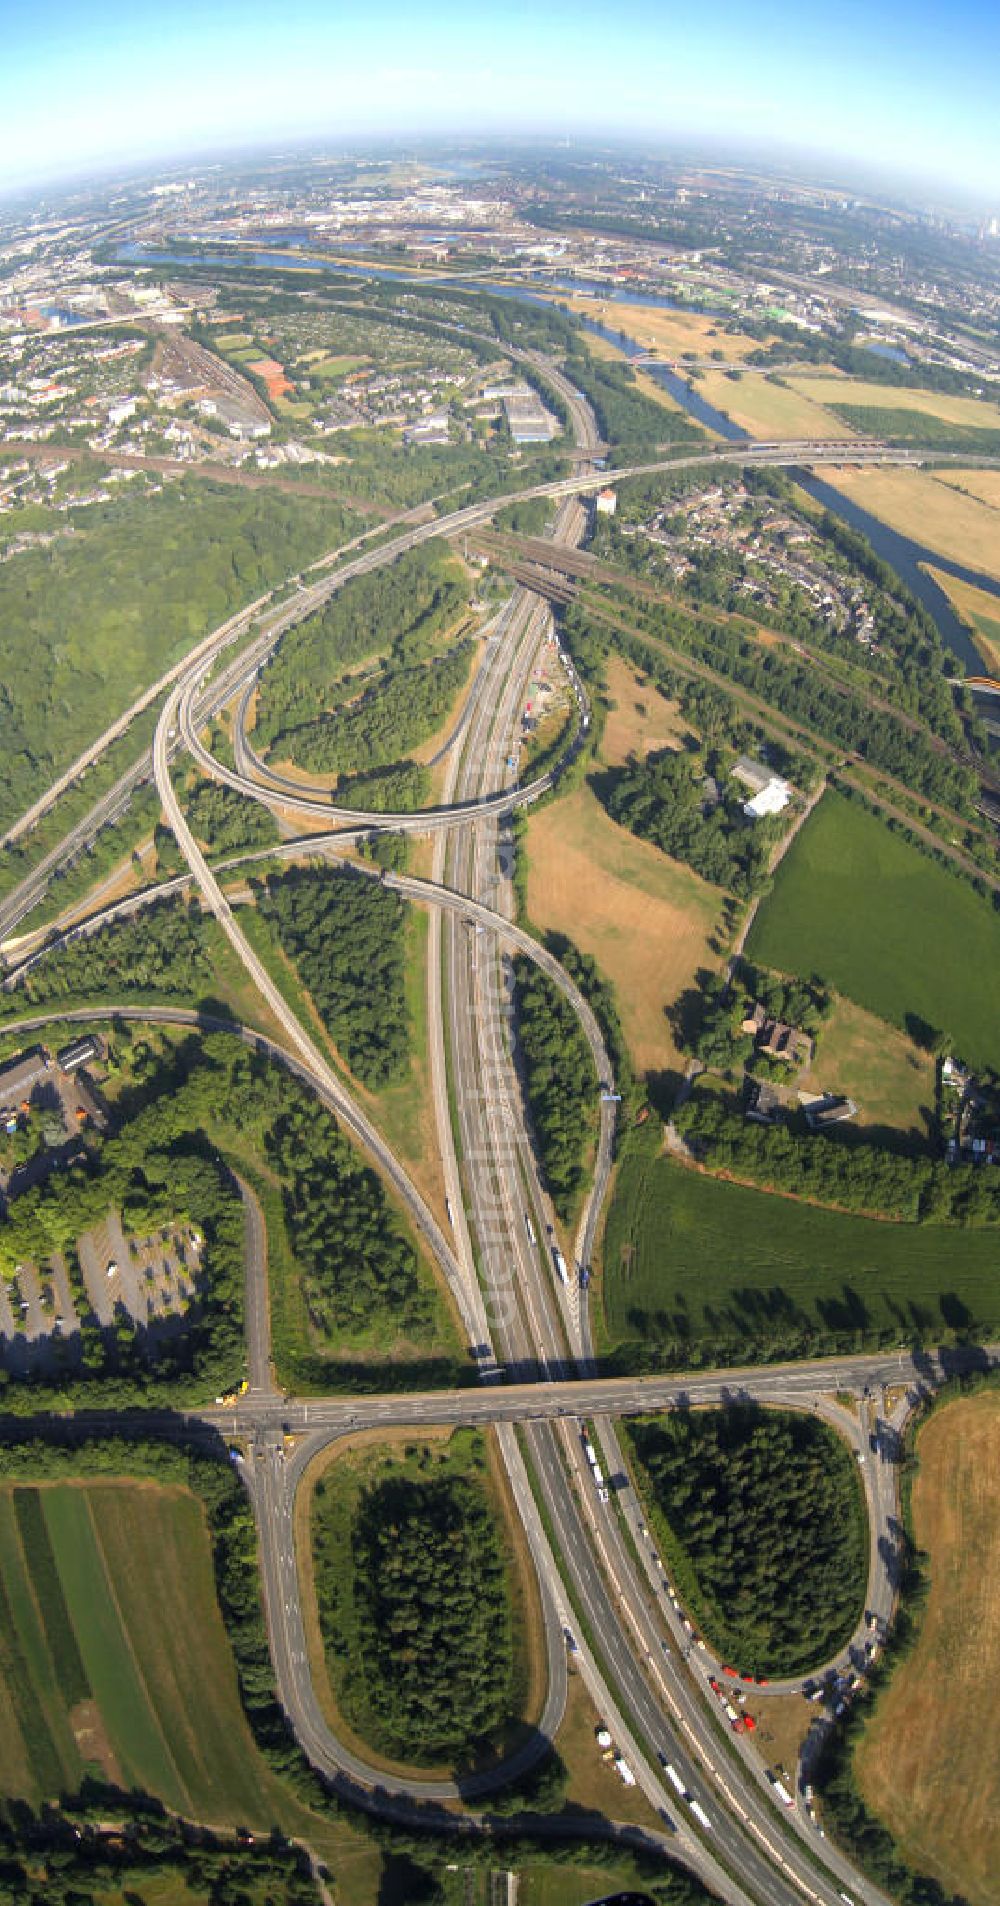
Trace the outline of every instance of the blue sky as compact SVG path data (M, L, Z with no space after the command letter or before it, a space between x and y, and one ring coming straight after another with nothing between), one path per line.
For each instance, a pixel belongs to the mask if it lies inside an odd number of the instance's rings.
M850 156L864 165L963 186L984 204L1000 205L1000 9L994 0L840 0L825 9L796 0L619 0L443 0L433 7L394 0L267 0L170 0L0 0L0 190L48 175L302 135L332 140L436 132L618 133L671 142L693 137Z

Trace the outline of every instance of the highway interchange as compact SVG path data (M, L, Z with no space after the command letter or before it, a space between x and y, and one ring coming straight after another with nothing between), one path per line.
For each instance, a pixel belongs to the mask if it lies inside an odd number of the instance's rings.
M247 1198L247 1303L250 1388L233 1409L198 1415L239 1442L258 1527L268 1627L281 1703L312 1762L353 1799L397 1819L437 1819L454 1827L452 1784L377 1773L338 1741L323 1717L310 1676L293 1533L294 1493L311 1460L337 1439L366 1428L445 1423L493 1424L539 1582L549 1667L546 1703L524 1765L556 1730L565 1700L568 1632L576 1665L665 1827L664 1843L733 1906L855 1900L881 1906L882 1897L798 1809L780 1807L747 1740L731 1733L706 1683L712 1660L691 1646L647 1540L614 1435L614 1419L634 1411L746 1399L821 1412L857 1446L870 1511L872 1558L867 1604L884 1622L891 1614L896 1497L890 1433L942 1369L900 1355L656 1379L597 1379L593 1373L586 1298L577 1274L589 1264L613 1155L614 1103L604 1094L595 1178L566 1282L557 1277L549 1241L554 1221L526 1122L510 1032L510 949L526 951L552 971L582 1020L602 1087L614 1084L597 1022L558 964L512 922L510 811L550 787L551 776L519 788L509 769L526 686L548 633L548 612L535 596L517 588L487 646L470 711L448 754L446 792L438 809L414 815L359 814L277 784L238 739L235 771L214 760L200 736L209 712L245 688L284 630L348 581L434 536L450 536L487 521L509 494L418 525L319 576L271 613L260 603L217 630L150 693L168 691L153 740L152 767L163 808L195 885L280 1029L280 1043L246 1028L240 1033L304 1077L380 1168L448 1283L482 1381L461 1392L295 1401L275 1389L267 1340L266 1250L258 1213ZM231 900L191 834L170 776L178 752L190 752L207 774L283 813L321 814L345 843L360 829L389 828L434 833L433 879L387 876L387 883L430 908L428 999L434 1108L452 1226L447 1236L398 1159L288 1005L242 931ZM571 392L578 465L575 475L520 492L559 502L553 536L571 546L583 536L579 498L608 481L592 464L600 446L587 406ZM719 458L792 464L844 459L843 444L727 447L616 472L616 479ZM624 1481L605 1502L594 1488L579 1431L592 1422L611 1470ZM914 455L852 443L851 460L914 462ZM123 1016L190 1023L190 1013L121 1006ZM487 1776L461 1784L465 1801L483 1800L493 1782ZM207 680L227 649L249 635L236 660ZM680 1772L683 1801L663 1778L667 1760ZM71 1016L64 1011L22 1020L23 1029ZM17 908L7 904L0 930L9 935ZM834 1393L855 1395L856 1411L844 1411Z

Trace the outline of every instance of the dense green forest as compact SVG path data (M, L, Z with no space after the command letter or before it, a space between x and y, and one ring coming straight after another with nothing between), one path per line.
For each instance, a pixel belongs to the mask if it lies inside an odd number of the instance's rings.
M335 772L345 775L360 769L377 769L398 761L433 735L446 717L469 674L473 651L471 642L462 642L440 659L416 667L386 670L357 700L297 730L284 731L278 745L301 767L317 775Z
M268 749L289 731L299 731L344 703L364 683L344 679L368 658L388 655L396 668L413 668L440 650L442 636L457 620L469 600L469 586L463 571L442 542L434 540L398 557L394 563L345 583L321 610L285 632L262 678L256 708L255 741Z
M407 902L372 879L347 869L298 868L270 876L259 892L259 910L274 929L283 948L298 969L331 1036L352 1072L366 1085L376 1089L405 1075L410 1054L410 1031L405 989Z
M758 891L767 876L770 852L781 830L780 820L749 821L742 809L748 792L728 779L728 761L716 751L663 750L599 777L596 785L612 818L666 853L690 865L700 876L745 898ZM717 802L706 795L706 777L725 776Z
M213 923L205 919L196 903L172 897L149 904L134 918L114 921L45 954L25 976L16 991L0 994L0 1010L6 1017L22 1014L27 1006L65 999L72 1001L127 998L130 994L150 995L174 992L184 997L212 989L213 967L208 945Z
M426 1335L432 1322L430 1301L419 1277L415 1250L392 1212L376 1172L364 1163L355 1148L322 1118L311 1101L296 1101L271 1129L266 1154L282 1177L286 1232L301 1274L303 1293L313 1326L326 1339L363 1334L377 1318L410 1338Z
M518 1040L524 1067L531 1118L539 1147L544 1174L557 1211L565 1220L570 1216L584 1177L584 1151L597 1125L597 1082L592 1056L572 1006L547 975L523 954L514 961Z
M31 550L0 566L0 748L6 764L0 801L0 826L8 825L110 720L176 659L227 616L351 534L356 522L340 507L266 490L245 490L192 480L170 484L160 494L130 493L67 515L75 534L43 549Z
M867 1524L852 1452L830 1428L809 1416L742 1407L631 1420L623 1430L638 1463L641 1485L679 1595L718 1654L741 1670L774 1676L795 1674L824 1663L845 1643L861 1613L867 1586Z
M406 760L380 769L339 777L333 789L332 803L338 806L376 813L409 813L427 805L430 797L431 776L425 765Z
M747 1121L740 1109L725 1102L715 1092L696 1090L675 1115L675 1125L707 1168L767 1188L775 1187L819 1204L910 1222L977 1224L1000 1222L1000 1190L993 1182L993 1174L972 1165L948 1165L942 1160L900 1155L867 1142L854 1130L811 1135L798 1114L789 1125L766 1126Z
M404 1467L386 1461L371 1470L364 1486L344 1491L334 1470L317 1486L313 1501L313 1535L320 1620L327 1657L344 1714L377 1750L414 1762L467 1761L510 1717L514 1678L514 1639L504 1549L487 1486L484 1447L479 1435L456 1438L456 1452L443 1458L429 1447L409 1457Z
M216 854L227 854L274 844L279 839L277 823L272 813L258 801L249 799L223 784L200 778L185 799L186 817L196 837Z

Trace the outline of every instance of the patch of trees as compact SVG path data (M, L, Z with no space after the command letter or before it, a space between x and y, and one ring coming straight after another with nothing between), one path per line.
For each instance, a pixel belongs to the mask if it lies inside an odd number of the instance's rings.
M355 1509L350 1544L352 1622L344 1624L341 1598L330 1579L344 1572L340 1545L323 1541L323 1500L316 1504L317 1570L324 1644L341 1659L348 1710L377 1749L418 1763L468 1755L501 1727L510 1714L514 1662L512 1622L503 1549L490 1501L481 1480L456 1474L384 1476L366 1488Z
M750 1058L753 1048L753 1038L740 1032L745 1003L749 998L763 1006L770 1017L808 1032L815 1041L832 1007L831 996L820 979L788 978L755 966L745 959L739 961L731 986L724 975L712 974L707 977L697 1005L697 1022L686 1041L688 1049L706 1065L727 1073Z
M303 1292L313 1326L329 1339L345 1333L362 1334L377 1320L389 1319L402 1333L412 1336L426 1333L432 1321L429 1300L419 1278L415 1249L389 1207L380 1179L345 1138L308 1102L295 1104L272 1128L267 1153L283 1179L283 1206L287 1235L301 1272Z
M591 1053L572 1006L551 980L524 954L514 960L518 1045L523 1064L530 1111L545 1177L555 1206L561 1217L568 1220L584 1179L583 1150L596 1129L597 1083Z
M867 1523L855 1465L848 1447L827 1427L809 1416L761 1410L751 1406L639 1419L626 1426L679 1595L722 1658L744 1671L776 1676L801 1672L826 1661L845 1643L861 1613L867 1582Z
M259 893L260 912L273 926L283 948L298 969L327 1028L350 1069L363 1083L375 1090L405 1075L409 1064L411 1035L405 985L407 901L371 878L346 870L298 868L269 877Z
M208 938L209 926L196 903L172 897L146 905L136 917L112 922L46 953L12 992L0 995L1 1009L8 1015L23 1012L25 1003L36 1005L68 997L74 1001L169 993L187 997L212 983L213 971Z
M375 813L398 813L413 812L429 803L431 780L429 771L422 763L407 760L393 763L383 768L338 777L330 799L333 805Z
M989 1170L922 1157L907 1157L864 1141L859 1133L847 1128L814 1135L806 1132L804 1114L789 1114L798 1130L785 1124L765 1125L749 1121L713 1092L696 1090L675 1115L675 1125L707 1167L764 1187L784 1190L816 1203L904 1221L969 1225L995 1224L1000 1220L1000 1195Z
M301 729L285 729L278 744L297 764L311 772L349 774L356 770L382 767L395 762L429 738L441 724L468 678L473 652L471 642L462 642L440 659L411 668L389 669L356 700L331 713L321 715Z
M262 679L257 703L255 737L265 749L284 736L331 712L357 690L345 678L354 665L387 650L395 667L412 667L437 651L443 634L454 624L469 600L469 586L465 575L444 544L434 540L400 556L392 564L344 584L321 610L285 632Z
M5 690L0 710L0 746L5 764L0 823L4 828L78 753L82 739L95 735L172 661L231 613L351 534L355 521L336 506L266 490L245 490L193 480L174 483L155 495L123 495L69 515L74 535L0 566L0 674Z
M771 820L749 822L743 812L744 791L725 791L718 800L706 796L706 779L726 772L726 763L717 760L714 751L667 750L649 754L645 759L600 777L597 787L612 818L669 855L690 865L701 877L744 898L759 890L767 877L770 852L781 827Z
M498 530L529 536L543 535L552 517L553 505L549 498L528 498L509 505L498 511L494 520Z
M591 403L603 439L614 447L704 442L703 434L682 411L662 405L642 391L630 366L594 358L575 343L574 353L566 358L565 373Z
M1000 429L957 424L909 407L874 406L831 402L829 408L854 430L864 434L880 436L889 441L920 444L953 451L992 456L1000 454Z
M278 826L273 814L259 802L241 795L234 789L209 779L199 779L186 801L186 817L196 837L210 849L218 854L232 854L242 850L268 846L278 841Z

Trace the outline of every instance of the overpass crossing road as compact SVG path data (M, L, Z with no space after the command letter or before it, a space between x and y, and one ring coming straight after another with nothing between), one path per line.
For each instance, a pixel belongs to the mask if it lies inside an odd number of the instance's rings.
M584 1610L610 1676L605 1715L634 1756L645 1792L678 1829L677 1849L728 1901L784 1906L804 1898L834 1906L846 1874L854 1895L874 1906L881 1898L833 1848L810 1845L801 1822L780 1818L762 1776L721 1749L717 1715L709 1713L689 1676L662 1654L662 1629L623 1547L612 1513L596 1508L593 1489L579 1489L580 1446L565 1419L649 1407L656 1391L630 1378L624 1390L586 1392L587 1373L567 1385L566 1331L574 1321L552 1305L551 1283L521 1246L515 1306L502 1328L505 1355L535 1363L552 1382L516 1387L494 1381L476 1390L410 1401L414 1421L459 1421L472 1405L494 1412L479 1420L495 1421L542 1589L550 1658L550 1700L559 1701L560 1673L552 1643L554 1623L575 1601ZM172 729L189 745L204 675L235 636L229 629L208 639L168 695L153 747L154 772L164 809L203 898L274 1016L289 1050L245 1033L304 1075L377 1161L446 1274L482 1375L499 1376L493 1356L492 1269L481 1289L463 1239L448 1241L400 1164L291 1012L235 921L231 903L192 837L171 784L169 764ZM315 1447L353 1427L378 1426L400 1398L356 1399L338 1419L323 1415L346 1401L288 1402L266 1387L258 1341L254 1387L226 1417L200 1419L249 1438L248 1470L259 1525L268 1614L282 1699L308 1752L331 1757L344 1777L357 1778L319 1717L305 1659L291 1518L296 1468L274 1450L288 1433ZM472 960L460 969L465 1011L456 1022L453 1050L469 1062L475 1027L481 1023L493 1057L481 1097L488 1167L466 1160L474 1186L498 1158L502 1121L516 1116L493 1003L483 1007ZM365 573L434 535L451 534L485 520L508 495L412 529L342 566L282 612L290 623L353 575ZM526 791L483 792L470 786L471 797L429 815L345 815L349 826L488 828ZM743 446L618 470L616 480L704 461L843 461L843 445ZM531 666L531 621L514 636L507 674L497 669L497 718L484 734L487 764L496 772L520 693L517 669ZM707 1826L696 1828L655 1771L656 1754L675 1760ZM567 501L607 482L607 472L580 474L519 492ZM522 1422L560 1561L535 1505L512 1425ZM257 799L287 808L288 795L274 797L249 777L232 776L209 756L209 771ZM409 1796L397 1783L375 1775L370 1804L398 1806ZM856 442L851 460L912 461L911 456ZM802 1384L802 1365L773 1396L817 1405ZM243 669L262 659L281 633L276 624L256 638ZM471 867L487 874L493 838L476 832ZM586 1647L580 1651L593 1687L603 1669ZM725 1392L734 1395L741 1373L724 1373ZM554 1398L545 1412L519 1394ZM842 1364L823 1380L846 1388ZM505 1180L506 1206L520 1194ZM144 1008L135 1017L175 1017ZM696 1401L705 1377L687 1386Z
M790 1364L649 1377L601 1378L585 1375L531 1383L505 1383L454 1391L355 1398L293 1399L257 1384L232 1408L191 1412L190 1423L262 1447L295 1437L295 1459L284 1470L291 1488L309 1459L336 1438L363 1430L445 1424L470 1425L558 1422L575 1425L585 1418L606 1420L647 1411L746 1401L777 1406L821 1410L836 1392L855 1393L863 1412L868 1399L887 1389L905 1398L906 1408L956 1372L1000 1367L1000 1347L920 1354L905 1351ZM308 1078L305 1067L271 1039L224 1021L205 1021L193 1010L122 1005L105 1009L107 1016L226 1028ZM868 1475L873 1563L883 1569L895 1494L891 1484L873 1501ZM275 1509L273 1523L265 1507L260 1524L262 1544L283 1546L287 1555L281 1578L287 1603L295 1600L297 1577L288 1573L287 1519ZM401 1819L399 1794L370 1770L364 1802ZM711 1882L726 1899L828 1897L814 1887L797 1885L791 1894L754 1889L736 1894L715 1875ZM18 1021L13 1029L30 1032L55 1019L94 1020L95 1012L81 1007L70 1013L53 1011ZM636 1699L649 1705L650 1694L627 1645L617 1664L620 1673L640 1674ZM694 1706L689 1724L703 1746L706 1738L705 1713ZM248 1252L248 1278L263 1277L262 1253ZM704 1847L681 1845L690 1864L700 1871ZM298 1732L300 1718L297 1701L280 1682ZM878 1900L875 1890L855 1882L852 1896ZM719 1760L710 1721L708 1767ZM598 1704L607 1715L615 1713L611 1690ZM663 1750L677 1760L677 1750L668 1736ZM630 1731L618 1723L620 1739L630 1741ZM655 1736L656 1710L647 1715ZM308 1747L309 1729L304 1724L300 1734ZM875 1587L869 1586L869 1606L875 1600ZM724 1827L713 1812L716 1832ZM158 1418L143 1418L153 1428Z

